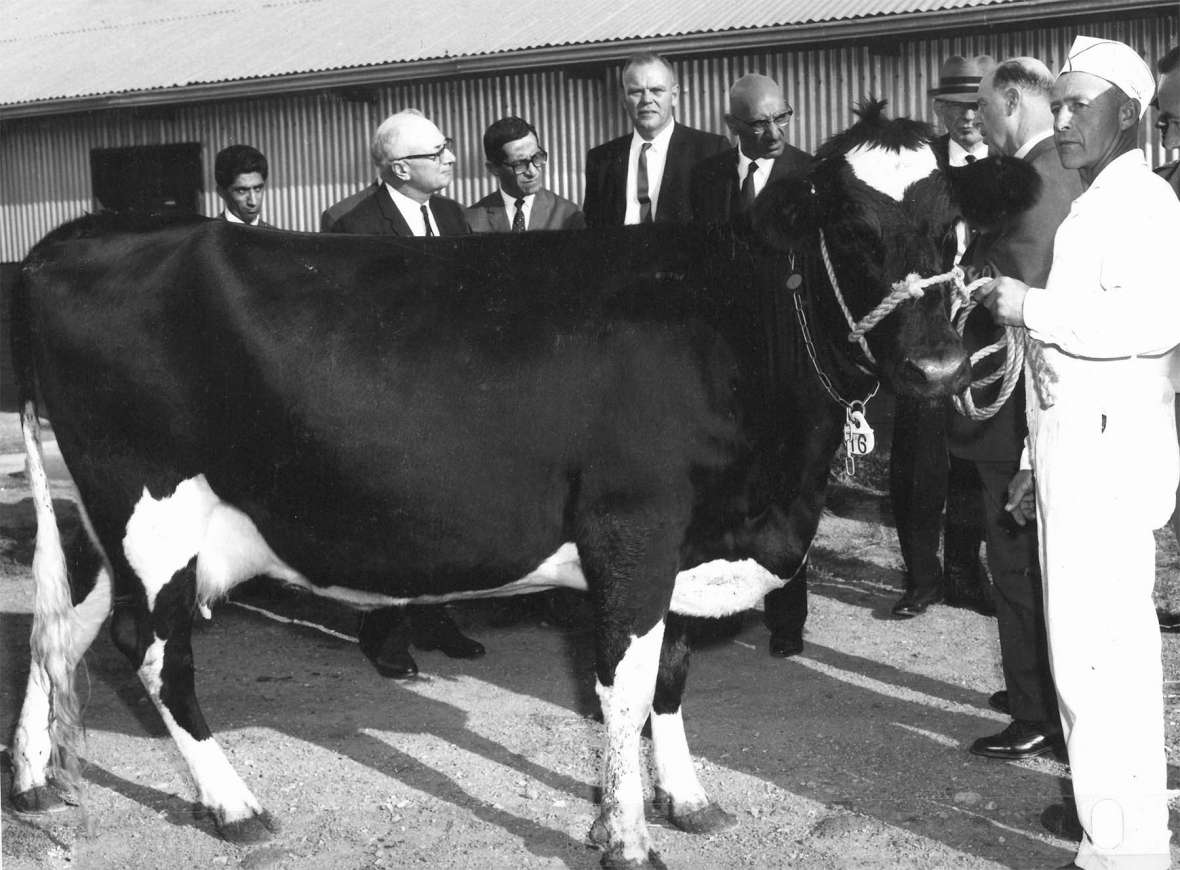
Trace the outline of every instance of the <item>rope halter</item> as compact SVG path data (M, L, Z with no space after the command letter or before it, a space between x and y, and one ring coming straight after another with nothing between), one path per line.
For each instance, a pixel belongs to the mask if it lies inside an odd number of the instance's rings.
M963 335L967 318L977 304L972 297L974 291L992 279L983 276L967 285L964 271L957 265L947 272L923 278L913 272L892 285L890 293L873 309L858 321L854 320L840 290L822 228L819 235L821 253L834 294L850 328L848 341L858 343L871 364L877 364L865 338L866 334L903 302L924 296L926 289L934 285L951 284L955 293L950 316L958 335ZM1011 395L1023 369L1025 342L1025 330L1006 326L1004 336L998 341L973 353L970 360L971 365L1007 348L1004 366L978 381L974 381L963 392L951 398L957 411L973 420L984 420L994 416ZM1000 390L995 401L981 409L976 406L971 391L989 385L1002 378Z

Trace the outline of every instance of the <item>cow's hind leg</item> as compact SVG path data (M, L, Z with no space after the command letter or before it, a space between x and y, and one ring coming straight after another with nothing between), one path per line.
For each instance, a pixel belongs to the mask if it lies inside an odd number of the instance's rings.
M655 804L677 828L692 833L714 833L732 828L736 823L736 818L711 801L696 776L683 727L682 703L689 663L689 619L669 613L665 630L651 716L651 729L656 780Z
M596 686L606 731L601 812L591 831L591 839L604 849L602 865L609 868L652 868L665 866L652 848L645 820L640 748L642 726L650 714L667 609L676 572L678 548L668 528L676 528L676 515L651 504L639 506L616 501L579 517L577 543L596 615Z
M200 803L210 812L221 836L234 843L252 843L268 840L277 827L233 768L210 731L196 698L191 640L192 619L196 608L196 557L192 558L156 591L147 610L135 601L117 601L111 630L116 644L130 659L184 759L195 782Z

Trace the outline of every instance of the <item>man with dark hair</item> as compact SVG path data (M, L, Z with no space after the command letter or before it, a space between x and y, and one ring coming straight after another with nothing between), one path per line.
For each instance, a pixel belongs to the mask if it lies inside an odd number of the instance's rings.
M217 192L224 203L224 207L218 218L231 222L265 227L270 225L260 219L261 210L268 174L268 162L263 154L251 146L239 144L226 147L215 156L214 175Z
M321 226L323 232L386 235L405 237L432 237L470 233L462 205L439 194L452 180L455 158L452 141L418 110L408 109L391 115L376 129L369 152L380 177L373 185L328 208L322 215ZM359 630L359 646L383 677L404 678L415 677L419 669L409 650L410 643L423 650L440 650L452 658L476 658L486 653L483 645L463 635L442 605L410 605L406 608L390 607L367 612L362 617Z
M1005 511L1008 484L1018 470L1026 434L1024 388L1022 381L991 418L977 422L958 414L950 414L948 442L951 454L972 462L982 482L988 565L991 569L1005 689L992 695L990 705L1012 716L1012 722L1000 733L977 739L971 747L971 753L1010 761L1049 753L1061 745L1061 728L1048 656L1036 528L1031 524L1019 524ZM997 226L982 227L963 263L973 274L1010 275L1037 287L1045 284L1052 260L1054 234L1083 188L1078 171L1064 168L1054 147L1050 101L1054 78L1047 67L1031 57L1007 59L983 76L978 93L978 109L986 142L995 152L1027 161L1040 178L1038 197L1030 208ZM1003 335L982 305L970 314L963 337L970 353L992 344ZM975 395L977 407L994 403L998 385Z
M810 162L810 156L787 142L786 131L794 113L777 81L763 75L749 74L738 79L730 89L726 122L738 141L738 146L708 157L693 168L690 179L690 201L694 222L725 223L745 221L754 202L767 184L806 168ZM768 594L764 602L763 620L771 632L769 650L772 655L783 657L795 655L803 651L803 630L807 614L807 562L785 586ZM770 384L781 383L782 378L789 377L776 336L784 316L791 317L789 303L784 310L778 297L765 298L766 341L778 354L771 363Z
M1157 111L1155 126L1160 132L1163 147L1169 150L1180 148L1180 47L1172 47L1157 64L1157 69L1160 75L1156 97L1152 105ZM1165 179L1180 197L1180 161L1175 161L1155 169L1156 173ZM1173 522L1173 526L1180 538L1180 523Z
M998 323L1027 328L1027 401L1031 466L1012 480L1007 508L1022 519L1037 517L1048 645L1068 754L1076 814L1083 831L1074 864L1083 868L1162 870L1171 866L1161 645L1153 599L1156 548L1153 533L1171 514L1180 473L1171 377L1180 331L1180 301L1166 254L1180 237L1180 203L1166 183L1152 173L1138 144L1141 122L1155 91L1154 75L1138 53L1125 43L1079 35L1072 46L1052 92L1056 148L1064 168L1077 170L1085 187L1054 236L1052 265L1043 288L1004 275L980 290L983 301Z
M680 88L674 69L667 60L657 54L645 53L631 57L620 71L623 101L634 128L632 132L591 149L587 156L585 196L583 210L589 226L618 226L656 221L686 223L692 218L689 197L690 172L702 160L729 148L729 142L722 136L690 128L676 122L674 116Z
M467 218L473 232L522 232L528 230L580 229L586 226L585 218L576 204L543 188L544 172L549 156L540 145L536 129L520 117L510 116L494 121L482 136L487 169L498 182L497 190L467 208Z

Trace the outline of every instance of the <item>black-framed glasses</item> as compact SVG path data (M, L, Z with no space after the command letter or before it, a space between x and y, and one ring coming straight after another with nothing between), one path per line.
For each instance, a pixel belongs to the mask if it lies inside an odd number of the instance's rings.
M771 125L779 129L786 128L792 119L794 113L792 109L787 110L772 117L750 120L738 118L732 119L760 135L764 135L770 131Z
M512 169L515 174L519 175L523 175L528 169L531 166L537 170L541 170L547 164L548 156L547 152L542 149L538 151L528 158L514 161L500 161L500 165Z
M1155 129L1166 135L1170 129L1174 126L1180 127L1180 118L1160 117L1154 124Z
M393 160L429 159L439 162L445 152L449 150L453 151L454 142L452 138L446 137L441 148L434 152L417 154L406 155L399 157L393 158Z

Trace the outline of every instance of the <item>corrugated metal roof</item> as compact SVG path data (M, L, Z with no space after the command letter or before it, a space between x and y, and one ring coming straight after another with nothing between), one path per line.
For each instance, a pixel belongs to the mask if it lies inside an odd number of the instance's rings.
M1044 0L674 0L616 0L596 3L585 0L510 0L506 4L462 0L197 0L0 0L0 105L104 95L438 59L494 55L536 48L580 45L935 12L981 7L1026 7Z

